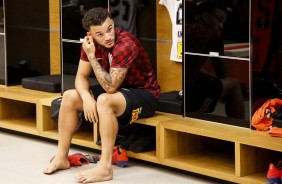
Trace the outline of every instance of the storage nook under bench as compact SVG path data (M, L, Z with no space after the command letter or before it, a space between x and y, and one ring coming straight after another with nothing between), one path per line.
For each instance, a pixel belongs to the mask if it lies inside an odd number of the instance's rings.
M269 163L282 157L282 147L280 138L276 138L269 136L267 132L262 132L249 129L222 124L196 119L183 117L179 115L160 112L157 112L153 117L137 120L136 123L154 127L156 132L156 150L142 153L126 152L129 157L138 159L208 176L237 183L257 184L266 182L266 173ZM0 86L0 128L38 136L50 139L57 140L58 132L50 117L50 108L52 100L62 95L59 93L50 93L27 89L23 88L19 85L10 87ZM95 143L99 138L98 128L97 124L88 124L92 127L82 127L75 135L72 142L73 144L89 148L100 150L102 148Z

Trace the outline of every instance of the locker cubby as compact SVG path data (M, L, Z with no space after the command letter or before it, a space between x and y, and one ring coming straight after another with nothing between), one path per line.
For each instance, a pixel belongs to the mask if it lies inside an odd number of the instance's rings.
M154 141L155 141L156 149L154 150L149 151L145 152L137 153L131 151L127 151L127 155L130 157L138 158L143 160L155 163L159 163L158 157L159 157L160 150L159 149L159 144L157 140L158 140L159 136L159 131L158 127L159 127L158 123L155 122L156 124L145 125L142 119L138 120L134 123L137 123L137 126L146 128L145 126L150 126L150 132L155 132L155 135L156 137Z
M160 148L160 143L162 139L161 132L160 133L161 127L161 122L180 118L182 116L180 115L173 114L161 112L156 112L153 117L148 118L138 119L133 123L137 123L146 126L150 126L155 127L156 133L156 150L142 153L134 153L129 151L127 152L129 157L131 157L155 163L159 163L160 165L161 161L160 158L163 151L161 147Z
M34 103L27 102L10 99L4 98L0 98L0 107L1 111L0 115L1 123L4 128L6 128L14 130L20 130L35 133L37 132L36 125L36 104Z
M240 160L240 167L238 167L237 174L238 176L246 178L246 179L250 178L263 178L265 179L269 165L271 162L275 165L280 161L282 157L282 153L278 151L246 145L244 144L240 144L240 159L238 159L238 163Z
M87 123L83 123L75 133L72 142L73 144L82 145L86 147L94 148L98 148L99 146L95 144L97 139L97 131L95 131L97 128L97 124ZM45 137L46 137L57 140L58 138L58 130L55 124L54 120L50 119L51 107L51 103L53 99L53 98L49 99L45 99L41 100L42 108L42 113L41 134Z
M43 115L47 120L49 115L49 122L50 120L50 114L45 115L43 114L48 112L44 112L40 103L39 104L40 100L48 98L53 98L59 96L59 94L50 93L39 91L32 90L23 88L19 85L20 86L12 86L10 87L0 86L0 127L3 128L12 130L24 133L35 135L40 135L42 124Z
M161 148L163 151L162 159L166 165L172 165L177 168L181 168L184 170L195 172L207 175L207 173L215 173L234 176L235 174L235 156L234 152L235 146L233 142L197 135L184 132L167 129L163 129L163 147ZM201 168L205 168L204 170Z

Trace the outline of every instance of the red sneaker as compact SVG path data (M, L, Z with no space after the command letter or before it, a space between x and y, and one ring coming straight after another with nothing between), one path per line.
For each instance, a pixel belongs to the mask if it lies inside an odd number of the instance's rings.
M69 161L71 166L81 166L87 164L89 164L89 162L86 157L82 154L81 153L78 153L70 155L69 154L68 159Z
M269 164L269 168L268 170L266 179L268 184L281 184L282 165L282 161L279 161L277 165L276 166L272 163Z
M124 149L122 149L118 146L115 146L113 150L112 161L112 163L121 167L125 167L128 166L128 158Z
M89 162L86 157L83 154L79 153L75 153L77 154L73 154L68 156L68 160L70 164L70 166L81 166L87 164L89 164ZM51 158L50 162L51 164L52 160L56 157L55 156Z
M115 146L113 149L112 160L112 164L114 164L120 166L120 167L124 167L128 166L128 158L124 149L120 148L119 146ZM101 158L101 155L98 155L98 162Z

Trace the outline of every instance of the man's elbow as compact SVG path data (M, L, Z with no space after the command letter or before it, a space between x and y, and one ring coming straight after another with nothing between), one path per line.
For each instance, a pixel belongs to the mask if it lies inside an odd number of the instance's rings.
M112 94L117 92L117 88L110 87L106 89L105 88L106 93Z

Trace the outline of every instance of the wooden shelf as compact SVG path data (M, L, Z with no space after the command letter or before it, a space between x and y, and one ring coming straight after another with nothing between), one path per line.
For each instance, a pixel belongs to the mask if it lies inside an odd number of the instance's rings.
M17 118L1 119L0 122L0 127L7 129L21 132L26 133L32 134L33 135L37 135L38 133L37 127L36 126L36 122L35 118L31 117L26 118L22 117L23 118Z
M147 161L154 163L160 163L160 162L157 156L156 155L156 151L152 151L139 153L135 153L130 151L128 151L126 152L128 157L130 157L142 160Z
M6 99L10 99L20 101L28 102L33 103L37 103L38 101L38 100L46 98L58 97L60 95L57 93L51 93L33 90L24 88L20 85L16 85L18 86L9 86L11 87L4 86L0 86L0 97L2 97Z
M249 129L237 127L190 118L182 118L173 120L167 121L161 123L161 135L164 135L163 140L161 137L161 150L164 150L162 156L164 160L162 163L166 165L197 173L238 183L265 183L266 173L270 162L281 159L281 140L278 138L272 137L265 131L257 131ZM233 144L234 148L233 152L222 155L217 151L216 154L201 153L202 146L209 146L211 140L215 140L220 142L223 144ZM194 151L196 155L195 159L191 156ZM221 146L222 151L227 148L225 146Z
M226 180L233 182L237 182L239 178L235 176L235 168L234 159L230 155L226 155L217 153L201 153L197 154L194 154L164 159L162 163L165 165L192 172L208 176L217 178L219 175L221 179Z
M23 88L20 84L19 86L14 86L8 87L4 86L0 86L0 127L12 130L30 134L35 135L40 135L39 130L39 124L38 120L43 114L37 111L40 106L39 101L46 98L54 98L60 95L57 93L51 93L39 91L32 90ZM50 114L49 116L49 122L50 120Z
M226 154L219 154L218 152L214 153L209 153L205 152L205 153L192 154L170 158L165 159L164 162L171 163L175 163L171 165L178 165L178 168L186 169L193 168L199 168L204 171L205 170L211 170L212 172L231 175L235 175L235 164L234 157L231 156Z
M138 119L134 122L137 123L151 126L155 126L159 125L160 122L171 120L178 119L182 117L181 115L172 114L161 112L156 112L154 116L150 118Z
M237 182L239 183L254 184L265 184L266 182L266 177L267 173L265 172L263 173L261 173L248 176L244 177L241 178L241 181Z
M58 130L48 130L50 131L45 131L40 134L42 137L50 138L51 139L58 140Z
M177 115L159 112L157 112L154 116L150 118L140 119L135 122L146 126L154 126L156 133L156 150L142 153L126 152L129 157L138 159L183 170L237 183L256 184L265 183L266 172L270 163L281 159L282 154L281 139L269 136L267 132L256 131L248 129L202 120L192 118L188 118ZM14 87L0 87L0 128L7 129L48 138L54 140L58 140L58 132L53 122L50 118L50 108L52 100L59 97L61 95L25 89L20 86ZM94 149L101 150L101 147L95 143L99 138L97 124L85 124L75 133L72 144Z

